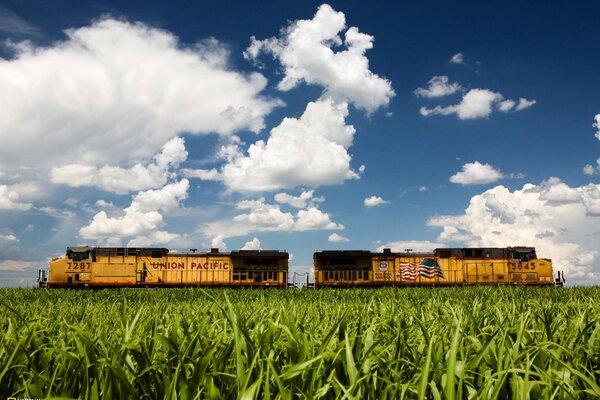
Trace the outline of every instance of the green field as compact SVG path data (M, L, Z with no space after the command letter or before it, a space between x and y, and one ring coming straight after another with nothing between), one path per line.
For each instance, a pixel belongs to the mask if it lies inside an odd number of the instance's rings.
M477 288L345 290L267 290L181 289L159 290L142 289L85 291L30 289L0 289L0 397L135 398L203 399L208 398L356 398L389 399L408 398L556 398L561 399L600 398L600 288Z

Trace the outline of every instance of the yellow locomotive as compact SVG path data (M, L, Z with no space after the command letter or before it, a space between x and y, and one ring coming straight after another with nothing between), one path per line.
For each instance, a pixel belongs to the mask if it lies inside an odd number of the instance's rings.
M83 247L67 247L66 256L50 260L48 277L42 270L39 281L41 285L51 287L167 287L190 286L265 286L286 287L289 255L285 252L261 250L242 250L223 253L214 248L208 253L198 253L194 250L185 253L171 252L164 248L133 248Z
M537 257L534 247L508 247L506 248L444 248L436 249L431 253L415 253L408 249L405 253L393 252L389 249L378 252L347 250L337 251L322 251L314 253L315 287L372 286L405 286L426 285L433 286L456 285L539 285L543 286L562 285L564 281L564 275L554 279L551 260Z
M40 286L55 287L168 287L191 286L222 286L279 287L296 286L294 274L294 284L288 284L288 266L289 256L287 252L267 250L241 250L224 253L214 249L206 253L198 253L193 249L188 252L172 252L164 248L80 247L67 247L66 256L50 260L48 277L42 269L38 278ZM554 280L552 261L545 258L538 258L534 247L508 247L503 248L439 248L430 253L396 252L386 249L381 252L353 250L321 251L314 253L314 281L306 280L307 287L338 287L484 285L516 285L563 286L565 276L560 273Z

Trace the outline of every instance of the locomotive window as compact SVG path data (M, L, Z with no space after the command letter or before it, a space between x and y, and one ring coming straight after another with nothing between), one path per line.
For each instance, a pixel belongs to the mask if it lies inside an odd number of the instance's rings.
M369 277L369 273L368 273L369 271L368 270L364 270L363 273L363 280L368 281Z
M87 251L85 252L72 252L70 258L74 261L78 261L87 260L89 257L89 252Z

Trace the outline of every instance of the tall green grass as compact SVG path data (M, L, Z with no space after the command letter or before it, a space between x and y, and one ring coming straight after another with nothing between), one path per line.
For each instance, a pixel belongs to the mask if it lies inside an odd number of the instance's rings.
M416 288L361 290L251 290L201 289L76 291L32 289L0 289L0 398L10 397L224 399L234 398L329 399L385 399L546 398L563 399L600 398L600 288L499 288L477 287L436 289Z

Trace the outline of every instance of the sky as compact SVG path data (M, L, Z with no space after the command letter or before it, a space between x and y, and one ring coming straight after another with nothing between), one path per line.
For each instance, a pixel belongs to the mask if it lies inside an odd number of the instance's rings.
M466 2L418 1L396 2L342 1L322 2L162 1L0 1L0 287L33 285L38 271L72 245L154 247L182 250L283 249L291 254L290 272L310 272L314 251L339 249L428 251L441 247L486 247L535 246L539 257L552 258L556 270L563 270L570 285L600 284L600 55L596 49L600 37L599 2Z

